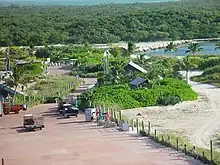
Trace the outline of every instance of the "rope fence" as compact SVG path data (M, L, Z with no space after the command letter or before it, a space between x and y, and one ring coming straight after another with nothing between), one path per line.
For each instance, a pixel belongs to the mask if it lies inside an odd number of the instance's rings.
M202 149L188 143L182 138L176 136L171 134L161 133L159 133L157 129L153 129L152 127L152 123L151 122L147 122L143 120L137 119L139 118L129 120L123 119L121 110L114 110L114 108L107 108L103 105L103 113L108 112L110 115L110 120L115 123L115 125L119 126L119 123L124 122L130 123L129 124L129 128L133 131L142 136L145 136L151 139L160 144L173 149L184 154L192 157L195 159L200 160L203 164L217 165L219 164L218 160L220 155L220 153L213 150L213 142L211 139L210 144L210 148L208 149Z

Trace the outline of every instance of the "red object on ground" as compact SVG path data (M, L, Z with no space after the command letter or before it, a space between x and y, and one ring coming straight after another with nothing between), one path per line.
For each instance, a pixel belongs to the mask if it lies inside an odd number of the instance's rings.
M96 111L96 117L100 116L99 115L99 108L97 106Z
M108 111L106 114L106 120L109 121L110 119L110 113Z
M17 112L21 110L22 109L22 105L12 105L11 108L11 112Z

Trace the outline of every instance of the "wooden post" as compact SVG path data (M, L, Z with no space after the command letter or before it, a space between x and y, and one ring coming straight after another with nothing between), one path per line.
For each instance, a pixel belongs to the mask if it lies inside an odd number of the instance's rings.
M25 105L26 101L26 97L25 99L26 96L24 94L23 98L23 102Z
M202 159L203 163L205 163L205 154L203 150L202 154L203 158L202 157L203 161Z
M113 109L111 107L110 113L111 119L114 120L114 118Z
M107 112L106 111L106 108L104 103L103 105L103 113Z
M168 136L168 141L170 145L170 136Z
M122 118L122 114L120 109L119 114L119 119L121 122Z
M114 120L116 123L117 118L115 110L114 111Z
M154 132L155 140L157 136L157 133L156 128Z
M150 122L148 122L148 136L150 136L150 132L151 126Z
M31 102L31 96L29 94L29 102Z
M136 121L137 134L139 134L139 122L137 118Z
M211 139L210 144L210 157L212 163L213 161L213 143Z
M184 152L186 156L187 154L187 146L188 145L184 144Z
M176 145L177 148L177 151L179 151L179 141L177 137L176 142L177 147Z
M164 143L164 136L162 134L161 141L162 139L162 143Z
M144 121L142 121L142 131L145 131L144 126Z
M132 118L132 131L134 131L134 120Z

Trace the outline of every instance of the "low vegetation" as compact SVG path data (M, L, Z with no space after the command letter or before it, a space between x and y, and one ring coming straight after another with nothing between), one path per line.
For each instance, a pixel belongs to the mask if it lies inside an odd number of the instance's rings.
M193 100L197 100L197 94L192 90L190 86L186 84L183 80L179 80L170 78L166 78L168 79L161 80L156 83L153 88L149 89L145 88L133 89L126 84L103 86L97 88L87 93L81 94L80 98L81 100L81 107L85 107L86 102L90 101L96 104L103 104L107 106L118 105L122 109L129 109L133 108L150 106L159 105L165 105L174 104L178 103L182 101Z
M193 81L195 81L203 83L208 83L216 86L220 86L220 57L216 56L211 56L207 57L208 56L204 57L196 57L198 58L202 59L201 60L200 64L198 66L199 69L205 71L199 76L195 76L190 79Z
M66 76L57 76L55 77L45 77L45 78L40 80L34 85L26 90L26 93L31 94L46 96L52 96L56 94L54 93L59 94L56 92L61 91L62 91L63 87L64 87L71 83L75 83L77 87L78 83L74 77Z

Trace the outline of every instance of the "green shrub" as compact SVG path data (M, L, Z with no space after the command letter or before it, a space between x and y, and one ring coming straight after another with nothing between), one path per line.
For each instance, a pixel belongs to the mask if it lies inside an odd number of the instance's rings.
M107 106L113 105L117 105L121 108L126 109L141 107L151 106L156 105L169 105L169 104L173 105L181 101L192 100L197 100L197 95L186 82L181 80L169 78L170 79L166 79L158 81L152 89L148 89L140 88L135 90L130 88L127 84L114 85L102 86L88 92L88 94L80 94L80 98L83 103L84 107L88 105L88 100L91 100L92 103L99 104L104 104Z
M164 106L170 105L174 105L180 102L180 98L177 96L162 96L164 97L159 97L157 101L157 104L162 105L166 105Z
M98 74L98 72L93 72L95 73L80 73L79 75L80 77L89 78L96 78Z
M68 74L71 76L76 76L77 75L77 71L72 71Z
M216 65L216 66L206 69L205 70L202 75L191 77L191 80L194 81L204 83L209 83L214 85L219 86L220 80L220 65Z
M207 69L211 67L213 67L217 65L220 65L220 57L215 57L217 56L213 57L209 57L203 61L201 65L201 69Z

